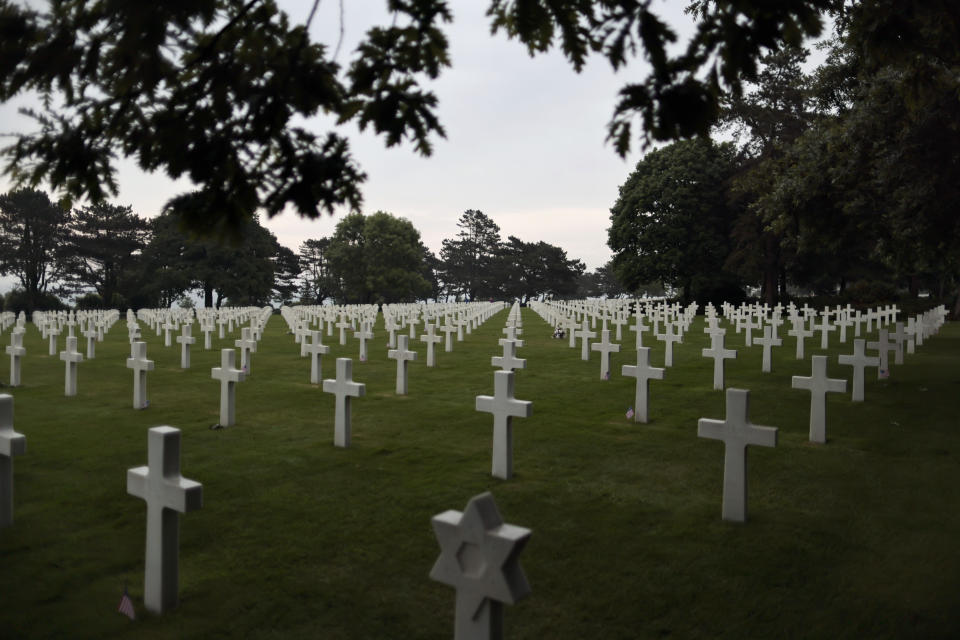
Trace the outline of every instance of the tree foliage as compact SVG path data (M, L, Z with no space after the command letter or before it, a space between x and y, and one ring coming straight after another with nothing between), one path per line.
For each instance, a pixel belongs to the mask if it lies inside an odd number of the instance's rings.
M393 23L372 28L361 42L349 67L341 69L326 46L310 40L308 24L294 24L273 0L197 0L193 2L54 2L42 13L10 0L0 0L0 100L6 101L25 90L42 94L44 108L32 113L39 130L22 135L8 151L8 170L20 181L34 185L46 180L72 197L99 202L117 193L114 164L118 155L134 158L142 169L190 179L198 188L167 203L195 232L233 234L259 209L271 217L288 207L311 219L342 204L359 211L364 175L351 156L347 140L335 130L318 135L297 123L320 113L332 116L338 126L353 121L384 136L388 147L409 139L421 154L430 154L432 137L445 134L436 114L437 97L423 86L451 63L442 24L452 19L444 0L387 0ZM716 118L721 97L756 77L756 62L764 51L820 33L822 12L837 0L697 1L690 8L698 26L691 41L674 53L675 32L642 0L491 0L488 11L493 31L501 31L525 44L531 55L558 45L577 71L591 53L601 53L616 70L642 55L653 69L647 77L623 86L608 133L620 155L632 145L634 120L641 119L643 143L705 133Z
M40 306L51 284L59 282L64 270L64 242L67 235L67 224L70 219L70 212L51 202L46 193L29 189L22 189L0 195L0 275L14 275L23 291L22 303L28 312Z

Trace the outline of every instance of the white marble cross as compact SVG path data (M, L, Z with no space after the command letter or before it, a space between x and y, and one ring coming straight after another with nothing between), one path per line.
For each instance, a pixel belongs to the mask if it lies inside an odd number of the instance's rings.
M154 369L154 362L146 359L146 342L137 341L131 344L131 356L126 361L127 368L133 369L134 373L133 406L134 409L145 409L148 403L147 386L147 372Z
M367 340L370 340L374 338L374 334L368 323L362 323L360 330L355 332L355 337L360 340L359 349L359 362L366 362L368 357Z
M635 320L635 324L629 327L630 330L636 333L635 344L635 348L639 349L639 348L643 347L642 333L650 330L650 327L644 324L641 318L637 317Z
M235 346L241 350L241 355L240 368L246 375L250 375L252 367L252 359L250 354L256 352L257 344L252 335L251 327L243 327L241 330L241 339L235 340Z
M888 329L879 329L879 337L877 341L866 342L866 347L870 349L876 349L879 353L878 380L889 375L889 351L896 351L896 346L888 340Z
M582 328L576 332L576 337L581 339L581 358L584 362L589 360L590 344L590 340L598 335L588 327L588 322L585 318L583 321Z
M8 394L0 394L0 528L10 526L13 521L13 457L25 454L26 442L25 436L14 431L13 427L14 403L13 397Z
M492 413L494 417L492 476L507 480L512 477L513 448L512 435L512 417L526 418L532 416L532 402L514 399L514 371L495 371L495 389L494 396L476 396L476 411Z
M814 325L813 328L816 331L820 331L821 335L821 349L828 349L829 345L829 332L836 330L836 327L832 325L829 320L829 312L824 311L821 315L821 321L820 325Z
M806 329L805 322L801 319L797 318L792 327L787 334L796 338L796 359L804 359L804 339L814 335L814 332Z
M649 356L650 348L640 346L637 350L637 365L622 365L621 372L623 376L636 378L634 409L634 422L648 423L649 386L647 382L651 379L664 379L665 369L651 367L649 363Z
M408 390L408 365L410 361L417 359L418 355L415 351L408 350L408 341L409 339L407 335L397 335L398 344L398 348L388 350L388 358L397 360L396 395L406 395Z
M200 329L204 336L204 350L210 350L212 347L212 337L211 335L214 330L214 325L212 324L206 323L201 325Z
M495 367L499 367L503 370L510 371L514 369L526 369L526 360L517 358L516 355L516 349L521 341L506 339L499 339L503 349L503 356L495 356L491 358L491 364Z
M221 366L211 368L211 378L219 380L221 385L219 425L223 427L233 426L235 422L236 383L245 380L245 371L236 368L236 354L234 349L221 349Z
M196 338L192 337L192 325L188 323L184 323L181 330L181 336L176 337L176 341L181 345L181 368L186 369L190 368L190 346L196 342Z
M346 344L346 329L352 326L350 322L347 321L345 316L341 316L340 321L335 324L336 327L339 328L339 342L342 347Z
M420 340L427 344L427 352L426 367L436 367L436 352L435 345L443 339L442 337L434 333L434 324L427 322L425 325L426 334L421 335Z
M725 334L717 332L711 334L711 347L702 349L702 357L714 358L714 365L713 386L714 390L722 390L724 387L724 377L725 359L735 359L738 353L734 350L724 348Z
M814 355L812 359L812 372L810 377L792 376L792 388L809 390L811 394L809 429L809 441L822 444L826 442L826 392L846 392L847 383L846 379L831 379L827 377L827 355Z
M530 588L519 562L518 558L532 532L528 529L504 523L491 494L488 492L472 497L463 513L449 510L432 517L432 526L442 551L430 572L431 579L456 588L454 639L459 640L494 640L503 638L503 603L513 604L530 593Z
M68 336L65 341L66 343L64 351L60 352L60 358L65 364L65 396L75 396L77 392L78 364L83 360L83 356L77 349L77 338L73 336Z
M776 447L778 428L753 425L749 420L749 391L731 388L726 390L726 420L705 419L701 418L698 422L698 437L722 440L725 446L722 518L729 521L745 522L747 517L747 446L752 444L769 447Z
M167 347L173 346L172 345L171 331L175 329L177 325L173 324L169 319L162 325L162 327L164 334L164 346Z
M850 355L843 354L838 357L839 364L849 365L854 367L852 387L852 401L861 403L864 399L864 368L868 366L873 367L880 367L880 357L872 356L865 356L865 339L854 339L854 353Z
M601 380L608 380L610 377L610 352L617 353L620 351L621 345L609 342L610 331L606 329L601 331L602 337L601 341L591 345L591 349L601 353L600 376Z
M57 338L60 333L58 329L54 327L50 327L48 330L49 346L49 355L52 356L57 355Z
M351 438L351 397L361 397L365 395L365 384L354 382L352 378L352 360L348 358L336 358L336 379L327 379L323 381L323 392L335 394L336 399L335 408L335 427L334 442L335 446L345 448L349 447Z
M86 346L86 356L87 360L95 359L95 347L98 333L92 322L91 322L88 328L81 334L87 339Z
M781 346L783 340L772 335L772 327L768 325L764 327L764 333L762 338L754 338L753 343L763 346L762 359L762 372L771 372L771 348L774 346Z
M11 332L11 344L5 348L6 353L10 355L10 387L18 387L21 383L21 360L27 351L22 345L24 332L16 328Z
M903 364L904 352L904 345L908 339L902 322L897 322L895 325L895 331L889 333L889 336L893 341L895 349L895 358L894 363L898 365Z
M151 612L159 614L176 606L178 599L179 514L200 509L202 505L202 485L180 475L180 430L167 426L160 426L148 430L148 466L129 469L127 473L127 493L146 500L147 510L144 597L144 606Z
M330 347L322 344L321 331L310 331L311 341L308 343L305 336L301 343L301 350L310 356L310 380L311 384L320 384L322 380L322 355L330 353Z
M665 343L665 366L670 368L673 364L673 344L682 341L682 336L674 332L675 325L671 322L665 322L664 334L657 334L657 339Z
M452 325L448 316L446 323L439 330L444 333L445 339L445 352L452 352L453 348L453 336L457 330L456 326Z

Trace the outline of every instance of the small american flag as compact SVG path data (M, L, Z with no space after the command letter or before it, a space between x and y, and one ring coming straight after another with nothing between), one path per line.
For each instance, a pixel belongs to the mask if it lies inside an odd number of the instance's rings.
M610 373L608 370L606 373L605 371L604 378L605 380L609 380L610 378Z
M628 408L628 409L626 413L626 417L627 419L631 419L634 417L635 413L632 407Z
M880 369L879 372L879 378L884 379L888 379L890 374L888 369Z
M134 607L128 593L126 585L118 608L118 612L126 615L129 619L134 620L136 619Z

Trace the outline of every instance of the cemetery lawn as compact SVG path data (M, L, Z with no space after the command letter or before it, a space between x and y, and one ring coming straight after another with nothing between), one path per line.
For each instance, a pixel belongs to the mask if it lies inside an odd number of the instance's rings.
M280 316L272 317L252 361L252 375L237 387L237 426L211 431L218 418L219 384L209 373L239 331L204 352L200 332L189 371L179 370L179 352L142 325L156 369L148 375L149 409L133 411L126 331L120 321L97 347L96 359L79 364L78 396L63 398L64 367L31 324L24 339L23 388L2 390L15 396L15 429L27 437L27 453L14 460L14 525L0 531L0 638L451 638L455 592L427 577L439 551L429 518L448 509L462 510L471 496L491 490L505 521L534 531L520 559L533 590L529 598L505 609L506 638L516 639L708 637L957 637L960 623L960 325L949 323L882 381L868 368L865 403L853 404L848 393L828 395L826 445L808 443L809 392L791 389L791 375L810 375L810 355L819 354L819 334L806 342L807 361L795 361L793 337L774 350L772 374L761 374L761 351L728 328L727 346L739 352L726 366L726 386L751 390L751 422L780 428L777 448L750 447L748 523L734 524L720 520L723 443L697 438L697 419L724 417L723 393L712 389L713 361L699 355L708 344L698 317L662 381L650 381L650 424L635 424L624 416L634 399L634 380L620 376L621 365L633 362L632 333L624 330L624 351L611 357L612 380L601 381L598 353L587 362L531 310L523 309L526 369L516 373L516 398L533 401L533 417L514 420L514 478L505 482L490 477L492 416L474 411L475 395L493 393L493 357L507 312L494 316L427 369L423 342L414 341L407 397L394 396L396 362L388 359L382 315L365 364L357 361L358 341L325 337L324 377L333 377L335 356L353 357L355 381L366 383L366 397L354 400L351 449L333 448L334 397L309 384L309 366ZM146 503L126 493L126 469L147 464L147 429L160 424L182 429L182 474L203 484L204 508L180 517L180 606L160 618L142 609ZM833 333L828 375L851 378L835 357L854 350ZM139 614L133 623L116 611L126 584ZM651 365L663 367L663 343L652 344ZM9 357L3 356L0 379L9 381Z

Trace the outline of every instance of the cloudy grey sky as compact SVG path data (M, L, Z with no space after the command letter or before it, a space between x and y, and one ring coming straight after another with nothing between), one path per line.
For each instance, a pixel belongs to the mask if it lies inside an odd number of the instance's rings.
M439 99L439 116L448 138L436 140L433 156L424 159L406 145L386 150L383 141L370 133L360 134L352 124L347 126L354 156L368 177L364 187L364 213L384 210L412 221L429 247L438 253L443 239L455 236L457 219L467 209L480 209L499 225L504 238L512 234L526 241L544 241L563 247L571 258L580 258L593 270L611 257L605 243L609 212L619 188L640 157L638 150L622 160L604 140L619 87L645 75L648 68L641 59L615 75L606 61L597 57L578 75L558 51L531 59L523 46L501 34L490 36L485 0L452 0L454 22L446 27L453 65L431 87ZM148 218L156 215L169 197L190 188L186 181L175 183L162 174L143 175L130 161L119 165L120 192L115 201ZM373 24L390 24L384 0L343 0L344 37L337 62L348 64L359 39ZM331 218L308 222L289 212L265 222L282 243L295 250L304 239L330 235L344 211ZM316 40L336 46L340 29L340 6L337 0L322 0L310 32ZM657 1L656 10L684 36L691 29L682 9L686 1ZM27 130L31 123L16 114L16 107L29 103L25 97L0 106L0 131ZM306 0L279 0L294 22L305 22L311 3ZM10 186L0 177L0 193ZM325 130L318 118L315 129Z

